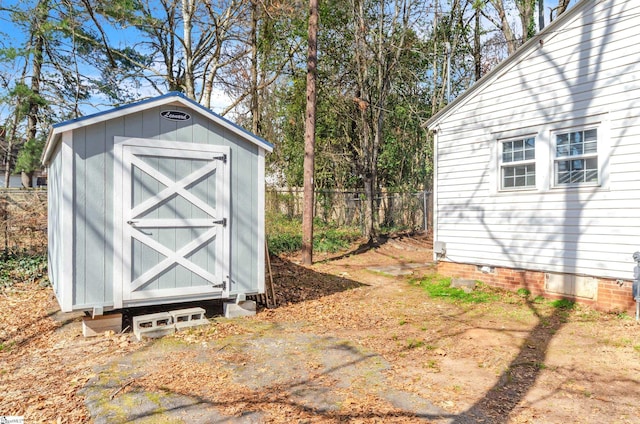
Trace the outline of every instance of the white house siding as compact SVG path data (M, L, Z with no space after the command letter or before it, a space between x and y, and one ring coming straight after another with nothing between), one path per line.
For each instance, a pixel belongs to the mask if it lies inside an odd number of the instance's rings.
M640 248L640 103L640 50L636 47L640 36L640 2L633 0L592 0L578 5L573 17L543 33L541 41L529 45L512 64L483 82L482 86L437 122L436 214L435 239L446 243L446 260L465 263L628 279L632 278L633 264L631 254ZM553 188L553 156L551 131L580 124L599 124L598 156L601 178L600 187ZM498 139L536 136L536 189L523 191L499 191Z

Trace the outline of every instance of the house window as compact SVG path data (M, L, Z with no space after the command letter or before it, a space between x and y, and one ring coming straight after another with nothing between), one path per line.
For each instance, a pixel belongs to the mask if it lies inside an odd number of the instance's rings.
M597 132L597 129L593 128L584 130L559 133L556 134L555 139L556 143L555 148L554 170L555 178L555 185L560 186L571 185L575 185L587 183L598 183L598 177Z
M501 156L501 189L506 190L528 188L535 187L535 138L527 138L523 139L511 140L501 142L502 151Z

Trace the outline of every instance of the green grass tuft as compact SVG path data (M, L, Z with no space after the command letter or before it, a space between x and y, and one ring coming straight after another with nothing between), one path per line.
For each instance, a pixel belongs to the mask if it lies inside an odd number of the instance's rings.
M438 298L447 299L451 301L465 303L484 303L498 300L499 296L489 288L482 284L478 284L475 290L468 293L461 289L451 287L451 278L438 276L430 276L420 280L419 285L433 298Z
M559 299L552 301L551 304L554 308L564 310L570 310L574 309L575 305L575 302L567 299Z

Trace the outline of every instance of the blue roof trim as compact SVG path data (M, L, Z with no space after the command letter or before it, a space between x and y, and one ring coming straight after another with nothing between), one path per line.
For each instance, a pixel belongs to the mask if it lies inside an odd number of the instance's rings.
M150 98L99 112L65 121L52 125L53 130L54 129L77 123L119 111L125 110L129 108L136 107L149 103L165 99L178 97L190 103L194 108L198 109L206 114L213 115L214 118L221 120L232 126L239 131L273 149L273 144L247 130L234 122L216 113L184 95L183 93L174 91L156 97Z

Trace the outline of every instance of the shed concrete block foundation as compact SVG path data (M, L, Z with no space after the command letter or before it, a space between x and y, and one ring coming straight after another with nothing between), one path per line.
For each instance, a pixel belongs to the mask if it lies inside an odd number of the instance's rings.
M225 318L233 318L245 316L254 316L256 313L256 301L246 300L237 303L233 302L225 302L223 305L223 309Z
M209 323L205 316L205 309L198 307L194 307L196 308L192 308L177 310L169 311L169 313L172 317L176 330L180 330L184 328L195 327L195 326L204 325Z
M133 331L138 341L141 341L143 337L156 338L162 337L166 335L175 333L176 328L173 322L173 317L167 312L162 312L160 313L150 314L133 317Z

